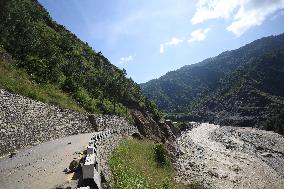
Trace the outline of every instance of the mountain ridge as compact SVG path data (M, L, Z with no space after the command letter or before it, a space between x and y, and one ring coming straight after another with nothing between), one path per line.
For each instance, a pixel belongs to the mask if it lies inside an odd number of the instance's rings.
M218 112L213 112L209 102L214 100L213 96L216 95L216 91L221 90L231 90L231 97L239 95L234 91L238 80L233 79L231 83L225 82L235 74L239 75L239 77L234 77L247 81L259 73L261 65L254 63L263 59L267 62L272 62L276 59L280 64L272 64L273 68L278 65L279 69L269 69L260 73L270 78L270 86L266 82L265 85L271 88L275 85L282 86L284 80L281 76L284 65L282 62L282 55L284 47L284 33L280 35L261 38L238 49L224 52L215 57L206 59L196 64L185 66L175 71L169 72L165 75L159 78L140 85L145 95L155 102L164 112L173 113L187 113L191 115L190 117L198 117L204 121L213 121L217 123L238 125L241 126L251 126L264 127L264 123L260 123L261 116L259 114L256 122L250 123L239 123L232 121L226 122L218 121ZM282 105L283 91L282 87L278 87L280 92L278 98L280 109L282 109ZM282 71L277 81L269 77L278 71ZM248 89L246 93L249 98L251 93L257 85L257 82L254 82L251 89ZM279 109L275 110L272 108L269 115L277 115L280 111ZM260 77L256 77L257 81L264 84ZM262 105L265 106L275 102L270 101ZM269 98L274 98L272 94L268 93ZM245 87L249 87L248 83L244 82ZM245 72L248 67L251 73ZM225 84L232 87L224 88ZM263 122L267 121L268 115L264 119ZM244 113L241 119L246 118ZM254 68L250 65L258 65ZM229 115L234 116L233 111ZM260 93L264 91L260 88ZM219 107L217 103L215 106ZM249 110L247 114L250 115ZM209 103L207 105L205 101ZM283 132L281 128L281 133Z
M284 33L281 34L277 35L272 35L265 37L263 37L259 39L257 39L249 43L245 44L245 45L235 49L229 50L224 51L215 56L210 57L196 63L191 64L187 65L185 65L175 70L168 71L168 72L161 76L157 78L152 79L146 82L140 83L138 84L143 86L143 85L152 81L155 81L161 79L172 72L179 71L182 69L193 68L191 67L199 66L203 64L205 64L213 59L235 51L237 51L244 48L250 48L248 47L256 43L257 43L263 39L271 39L277 36L284 36Z

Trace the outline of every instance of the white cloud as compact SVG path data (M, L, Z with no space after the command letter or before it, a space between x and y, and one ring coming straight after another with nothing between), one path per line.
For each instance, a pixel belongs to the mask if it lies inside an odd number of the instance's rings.
M278 18L279 17L284 15L284 10L280 10L282 11L278 12L271 17L270 20L272 20L272 21Z
M231 14L234 10L239 4L242 0L198 0L197 4L196 5L197 8L195 14L192 18L191 20L192 24L196 24L201 23L205 21L210 19L223 18L228 19L231 15Z
M189 38L188 42L201 41L205 40L207 32L208 33L211 29L209 28L205 28L207 29L198 29L192 32L191 35L190 40Z
M209 28L205 28L207 29L200 29L194 30L191 34L190 39L189 37L188 42L201 41L205 40L207 32L208 33L211 29ZM171 40L160 44L160 54L164 54L165 50L168 46L176 46L184 42L185 42L185 37L177 38L178 37L173 37Z
M171 40L165 43L165 46L169 46L174 45L172 46L178 45L178 44L183 42L185 40L181 39L178 38L174 37L173 37Z
M179 38L173 37L170 41L160 44L160 54L163 54L165 50L166 47L171 46L175 46L185 41L184 40L183 38Z
M163 54L164 52L164 44L160 44L160 54Z
M125 64L130 62L133 61L133 56L131 55L129 56L120 58L119 64Z
M234 33L237 37L241 35L249 29L254 26L261 25L268 16L273 15L275 12L284 8L284 0L198 0L196 6L197 8L195 13L191 20L192 24L196 24L201 23L207 20L220 18L227 19L233 19L232 23L227 27L227 30Z

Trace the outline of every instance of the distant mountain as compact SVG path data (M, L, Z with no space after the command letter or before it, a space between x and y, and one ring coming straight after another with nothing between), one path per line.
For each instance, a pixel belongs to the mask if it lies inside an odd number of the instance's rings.
M236 50L227 51L213 58L210 58L196 64L182 67L178 70L170 72L158 79L152 80L146 83L140 85L145 95L154 101L163 111L173 113L186 113L183 117L190 119L197 119L205 121L210 121L226 125L252 126L265 128L284 133L279 119L284 111L284 34L262 38ZM279 123L274 123L276 118ZM277 125L271 126L272 122Z
M45 9L35 0L0 0L0 87L16 93L31 97L38 100L55 104L67 108L99 113L110 113L119 115L129 117L131 113L126 109L137 109L151 113L155 118L159 118L158 111L154 104L147 100L141 91L139 85L132 80L127 78L125 70L121 70L110 63L108 59L100 52L94 51L87 43L83 42L63 26L58 24L53 20Z

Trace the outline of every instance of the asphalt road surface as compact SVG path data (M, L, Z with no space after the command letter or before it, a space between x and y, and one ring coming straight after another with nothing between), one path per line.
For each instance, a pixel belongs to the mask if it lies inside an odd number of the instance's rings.
M75 179L73 173L67 174L64 171L64 169L69 167L70 162L75 158L77 158L80 156L79 152L82 152L88 143L93 133L89 133L87 134L83 134L71 136L43 143L37 146L22 150L18 151L14 157L10 158L8 156L0 158L0 189L45 189L54 188L54 186L68 183L72 184L73 180Z

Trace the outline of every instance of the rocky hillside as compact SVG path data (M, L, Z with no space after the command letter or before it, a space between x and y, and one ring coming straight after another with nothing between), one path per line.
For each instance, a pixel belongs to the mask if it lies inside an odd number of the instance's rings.
M186 66L176 71L170 72L158 79L150 81L141 85L144 94L156 102L158 106L166 112L179 113L185 113L182 117L185 119L204 121L211 121L225 125L253 126L260 127L276 131L283 134L283 121L281 116L284 108L284 49L284 34L262 38L236 50L225 52L213 58L207 59L197 64Z

